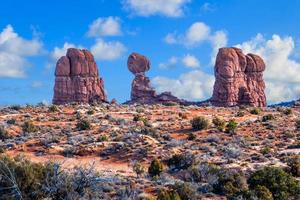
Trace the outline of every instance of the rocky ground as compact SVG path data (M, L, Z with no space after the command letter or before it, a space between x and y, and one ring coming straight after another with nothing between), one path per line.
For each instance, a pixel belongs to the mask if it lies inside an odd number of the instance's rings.
M11 156L22 154L33 162L47 162L52 161L61 163L65 169L71 169L76 166L92 166L105 177L109 177L106 181L111 181L120 186L125 181L134 182L136 188L146 193L155 194L157 187L173 184L178 181L184 181L193 182L186 169L176 169L166 163L173 155L185 155L185 159L192 158L192 166L197 166L201 163L215 164L223 168L232 168L242 170L246 175L265 166L286 166L286 156L300 153L300 132L297 131L296 122L300 115L300 108L296 107L290 108L281 107L275 108L267 108L262 110L251 108L226 108L168 105L115 105L103 104L94 106L86 105L52 106L29 106L23 107L13 106L0 109L0 122L1 126L0 137L0 149L2 153ZM151 161L156 158L164 162L164 171L159 178L151 179L146 172ZM228 123L231 119L238 123L237 128L233 131L222 130L211 122L217 117ZM209 122L208 129L196 131L192 129L191 120L198 116L204 116ZM192 184L202 193L201 199L220 199L225 198L203 190L201 185ZM133 170L135 163L141 163L145 170L138 178Z

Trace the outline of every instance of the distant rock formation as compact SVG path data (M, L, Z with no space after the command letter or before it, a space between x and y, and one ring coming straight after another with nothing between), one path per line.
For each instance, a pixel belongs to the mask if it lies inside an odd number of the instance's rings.
M166 92L159 95L157 95L155 89L151 86L150 81L150 80L145 74L145 72L149 70L151 65L149 59L146 57L137 53L133 53L129 56L128 61L128 68L135 76L135 78L132 83L131 97L131 101L127 102L128 103L141 103L146 104L165 103L169 102L180 103L184 103L184 101L179 99L171 94L170 92Z
M87 50L82 50L71 48L67 50L67 55L60 58L56 64L55 77L54 95L53 100L53 104L63 104L76 102L79 103L86 103L108 101L104 89L104 82L99 76L97 65L92 54Z
M218 53L215 66L215 79L216 77L214 88L213 95L210 101L214 106L223 106L225 107L230 106L247 105L257 107L267 107L265 92L265 84L263 78L263 73L265 69L265 64L262 58L256 55L252 54L244 55L241 49L235 48L221 48Z

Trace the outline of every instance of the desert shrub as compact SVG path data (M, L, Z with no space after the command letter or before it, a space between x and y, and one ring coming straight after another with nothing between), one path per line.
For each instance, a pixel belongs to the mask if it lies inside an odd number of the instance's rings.
M11 138L10 137L9 133L8 132L5 128L4 126L0 126L0 140L3 140Z
M191 141L195 140L197 137L197 135L193 133L189 133L188 136L188 138L187 139Z
M244 117L245 116L245 112L240 110L240 111L237 112L236 116L239 117Z
M194 155L189 153L184 153L186 154L178 154L174 155L167 161L167 165L172 169L181 170L186 169L192 166L196 161L195 162L195 157Z
M16 121L15 119L9 119L8 121L7 119L7 124L13 125L17 122Z
M108 137L105 135L100 135L102 136L98 137L97 142L103 142L108 141Z
M287 108L283 110L283 114L287 115L291 115L293 112L294 111L290 108Z
M298 119L295 121L295 125L296 129L298 129L299 131L300 127L300 119Z
M274 199L277 200L295 199L299 199L300 197L300 182L295 178L280 168L272 167L266 167L266 168L259 170L252 174L248 180L249 185L250 189L254 189L258 186L263 186L267 188L272 194Z
M137 177L138 177L144 173L145 171L144 167L143 166L140 162L135 162L133 165L133 171L136 173Z
M270 114L266 114L268 115L264 115L262 118L262 122L265 122L270 121L275 119L274 115Z
M40 199L47 196L41 191L43 186L47 171L52 169L49 169L45 166L41 164L32 163L24 158L19 156L14 158L10 158L3 155L0 159L0 196L4 199L21 199L23 196L23 199Z
M191 200L196 199L196 191L191 184L187 183L183 182L185 183L174 183L176 184L172 186L173 190L177 192L181 200Z
M149 120L148 119L143 117L140 115L135 115L133 119L133 121L137 122L140 121L144 123L144 125L148 125L149 124Z
M92 109L89 109L87 112L88 115L92 115L96 112Z
M236 131L238 124L235 120L232 119L227 123L226 128L226 132L232 134L234 134Z
M293 157L289 158L287 163L290 169L290 171L294 176L299 177L300 177L300 155L295 155L297 156L291 156Z
M254 109L250 110L250 113L254 115L258 115L262 112L261 108L252 108Z
M19 105L13 105L9 107L11 108L10 109L18 111L21 110L22 107Z
M213 185L213 191L217 194L226 195L224 196L230 197L234 196L236 194L244 191L248 189L247 180L243 174L234 170L230 170L222 169L224 170L219 170L217 173L218 181L214 184Z
M264 147L263 150L262 148L260 152L264 155L268 155L267 154L271 153L271 151L272 151L270 147Z
M86 130L90 130L92 127L90 121L86 119L83 119L79 120L76 126L76 127L79 131Z
M154 159L151 163L148 169L148 172L151 177L159 176L163 170L163 165L160 160L156 159Z
M198 131L203 130L208 128L209 125L209 121L204 117L200 116L198 117L194 117L191 121L192 128L196 131Z
M186 113L180 112L179 111L178 116L183 119L187 119L188 117Z
M179 195L176 191L172 190L168 190L163 188L158 190L157 200L181 200L181 199Z
M219 131L224 131L226 124L227 123L223 120L217 117L213 119L212 122Z
M57 106L56 105L52 105L49 107L49 111L52 112L58 112L59 110Z
M30 121L26 121L22 126L22 127L23 132L30 133L35 132L39 129Z
M258 185L254 190L254 193L256 197L260 200L273 200L273 196L269 189L267 187Z

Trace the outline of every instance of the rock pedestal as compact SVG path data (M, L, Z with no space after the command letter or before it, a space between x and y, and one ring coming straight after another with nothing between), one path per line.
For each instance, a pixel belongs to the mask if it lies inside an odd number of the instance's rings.
M135 77L132 83L131 96L131 101L127 102L128 103L140 103L147 104L164 103L169 102L182 103L184 102L171 94L172 93L167 92L157 95L155 89L151 86L150 81L150 79L144 73L150 69L150 62L148 58L144 56L137 53L133 53L129 56L128 61L128 68L135 76Z
M257 107L264 107L268 104L266 103L265 88L265 84L263 78L263 73L265 69L265 64L263 60L259 56L252 54L244 55L241 49L235 48L221 48L217 56L215 67L215 79L216 77L214 88L213 95L210 101L214 106L225 106L223 107L232 106L247 105Z
M67 50L67 55L60 58L57 63L55 73L55 82L54 91L53 104L80 103L86 103L107 101L107 99L104 88L104 82L99 76L97 65L92 54L87 50L82 50L71 48Z

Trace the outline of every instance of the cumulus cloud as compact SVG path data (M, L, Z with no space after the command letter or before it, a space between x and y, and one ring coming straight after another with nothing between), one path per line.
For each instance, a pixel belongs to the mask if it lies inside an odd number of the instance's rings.
M178 44L183 45L186 47L191 48L196 47L204 42L206 42L210 43L213 49L212 55L211 56L211 60L214 60L219 48L226 46L228 41L226 32L222 30L212 32L210 27L204 23L202 22L195 22L186 30L184 34L169 33L165 36L164 41L168 44Z
M170 58L169 58L167 62L163 63L159 63L158 67L161 69L168 69L176 67L176 66L178 63L178 58L174 56Z
M87 34L88 37L93 37L112 36L117 36L122 34L120 22L120 19L117 17L113 17L111 16L107 18L99 18L92 22L92 24L90 24Z
M292 58L293 53L295 49L295 45L294 41L292 37L282 37L278 35L274 34L271 39L267 39L261 34L256 34L258 35L250 40L236 46L241 49L246 53L254 53L260 55L265 60L267 68L264 75L266 82L266 88L267 98L270 103L299 99L300 95L300 73L299 75L300 67L300 63L296 60Z
M188 54L184 56L182 60L183 63L186 67L191 68L196 68L200 67L200 62L195 56Z
M211 97L214 81L214 76L205 73L199 70L193 70L193 71L183 74L177 79L173 79L165 77L160 77L160 76L153 78L152 83L155 88L159 92L169 91L177 97L193 101L205 100Z
M179 17L183 15L184 13L184 7L188 2L189 4L190 0L124 0L123 3L125 9L129 10L134 15L144 16L159 15L163 15L169 17Z
M29 57L36 56L40 55L43 51L43 43L36 38L31 39L33 40L28 40L21 37L16 33L11 25L7 25L0 34L0 77L20 78L26 76L26 67L31 66L27 59Z
M99 60L114 60L120 58L127 49L126 48L121 42L105 42L105 41L101 39L97 39L96 43L91 47L91 51L96 59Z

